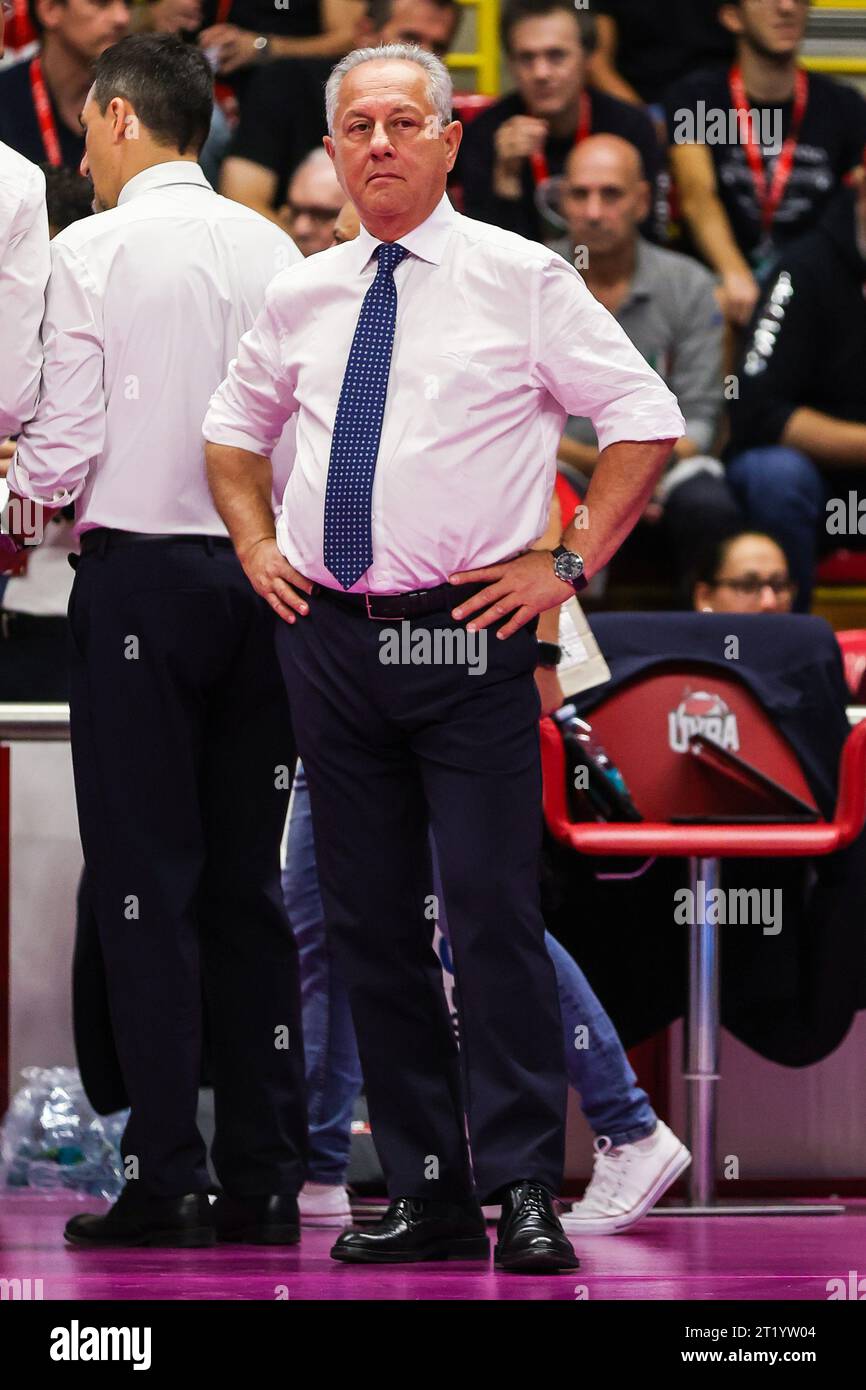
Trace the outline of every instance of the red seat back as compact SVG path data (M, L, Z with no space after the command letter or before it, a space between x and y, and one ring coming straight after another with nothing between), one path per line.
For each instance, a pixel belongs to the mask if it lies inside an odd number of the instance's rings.
M866 629L841 631L836 634L842 652L846 682L853 697L859 702L866 700Z
M737 677L699 663L666 665L623 686L584 717L624 777L636 805L647 821L669 821L672 816L705 816L746 814L756 809L756 794L717 774L687 750L689 734L701 734L729 750L815 808L815 802L795 754L749 689Z

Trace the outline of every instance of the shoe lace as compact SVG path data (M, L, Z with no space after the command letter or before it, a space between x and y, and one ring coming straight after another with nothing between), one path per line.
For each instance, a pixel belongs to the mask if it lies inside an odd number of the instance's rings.
M631 1156L631 1152L628 1147L614 1148L608 1136L600 1136L594 1142L593 1173L583 1199L602 1199L616 1196L624 1180Z
M518 1205L520 1209L521 1215L530 1214L537 1216L549 1222L550 1218L549 1195L544 1187L540 1184L526 1183L523 1187Z

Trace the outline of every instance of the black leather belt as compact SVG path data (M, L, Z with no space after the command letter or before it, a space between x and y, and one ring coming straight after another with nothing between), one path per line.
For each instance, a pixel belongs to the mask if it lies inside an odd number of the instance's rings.
M191 543L211 548L232 548L232 542L228 537L193 534L169 534L132 532L110 528L99 527L86 531L81 538L81 553L87 555L96 552L104 553L105 549L149 542L178 543Z
M324 599L361 617L378 621L391 621L416 617L438 612L449 612L485 586L478 583L459 585L444 584L431 589L391 595L382 595L363 593L347 593L318 584L313 587L312 597Z

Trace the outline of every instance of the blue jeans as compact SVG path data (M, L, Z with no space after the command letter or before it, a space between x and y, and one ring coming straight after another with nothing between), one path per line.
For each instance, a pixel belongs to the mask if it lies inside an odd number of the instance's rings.
M805 613L809 609L814 581L819 527L825 516L826 485L821 471L812 459L799 450L785 446L770 446L749 449L733 457L728 466L728 480L745 513L748 526L767 532L775 538L785 551L792 578L799 587L794 610Z
M327 949L316 866L309 795L301 763L294 783L283 884L284 900L299 950L308 1100L310 1153L309 1180L322 1183L344 1183L348 1164L351 1117L362 1079L347 993L336 972ZM647 1096L640 1087L612 1023L576 962L549 932L544 939L556 971L565 1039L566 1067L569 1082L579 1094L584 1115L596 1134L607 1136L615 1146L651 1135L658 1121ZM433 885L439 901L438 924L447 942L448 928L438 881ZM443 952L446 968L450 968L450 950Z
M303 769L299 762L294 783L287 841L286 862L282 877L283 898L298 948L308 1107L309 1143L308 1180L320 1183L343 1185L348 1165L354 1104L363 1083L347 992L334 966L326 941L315 856L309 795Z

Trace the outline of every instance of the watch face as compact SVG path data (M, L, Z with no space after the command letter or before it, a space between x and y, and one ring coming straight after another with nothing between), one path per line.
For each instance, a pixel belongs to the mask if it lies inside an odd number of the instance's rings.
M584 563L580 555L566 550L561 552L556 556L555 565L557 575L562 579L571 582L581 578L584 570Z

